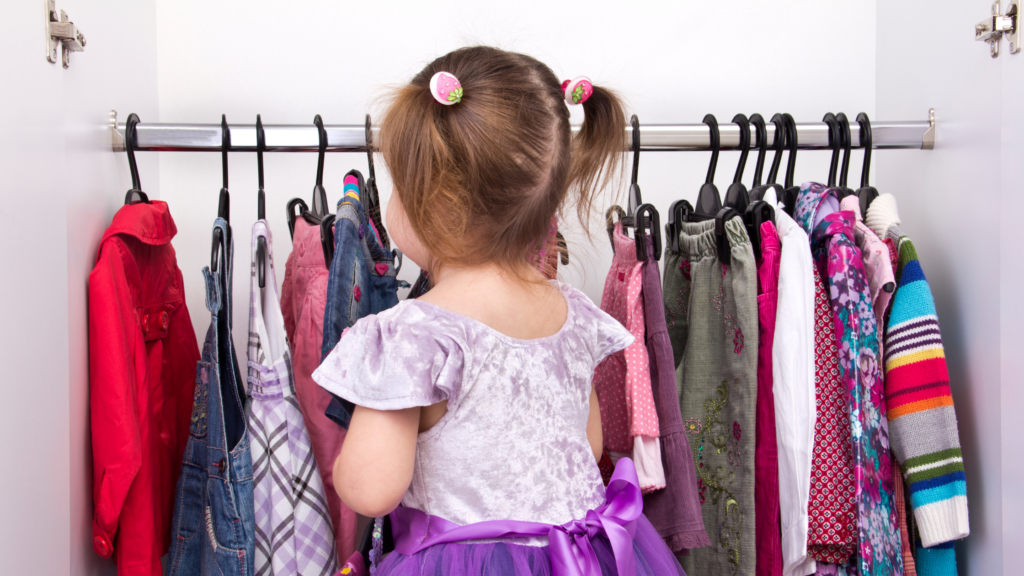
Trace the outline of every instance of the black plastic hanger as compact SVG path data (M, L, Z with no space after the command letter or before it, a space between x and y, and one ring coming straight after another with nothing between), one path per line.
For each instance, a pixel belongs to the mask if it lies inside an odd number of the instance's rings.
M822 120L828 127L828 145L832 152L827 183L828 188L835 187L840 155L840 148L842 144L842 140L838 123L836 116L830 112L825 114Z
M231 147L230 129L226 120L226 115L222 114L221 128L222 132L222 180L223 184L219 194L218 211L218 217L224 219L227 225L227 238L222 240L220 228L214 229L214 238L211 257L211 271L216 273L218 261L218 247L225 243L230 243L232 231L230 224L230 203L228 169L228 153Z
M124 142L127 154L132 182L132 187L126 193L124 204L129 205L139 203L144 203L151 204L147 194L141 190L140 179L134 152L137 147L137 124L141 121L136 113L130 113L126 121Z
M712 154L705 182L700 189L694 211L688 215L687 222L693 222L707 221L714 218L722 208L722 202L717 187L713 184L720 148L720 135L717 121L714 115L708 113L703 119L703 123L708 124L710 136L710 143Z
M755 141L754 146L758 148L758 154L755 163L755 170L750 190L748 196L750 201L759 200L763 197L764 189L761 182L767 147L767 137L766 124L763 118L758 112L749 117L749 122L755 126ZM760 196L754 193L759 192Z
M368 177L365 188L366 192L365 206L368 215L373 221L379 232L382 246L385 250L390 249L390 241L383 222L378 189L376 181L373 151L372 126L371 117L368 113L365 117L365 138L368 161Z
M624 228L633 228L635 225L635 214L639 206L643 204L641 191L638 185L638 173L640 146L640 127L637 115L633 114L630 120L632 131L632 136L631 147L633 164L632 162L631 184L629 189L627 205L625 215L620 217L620 222Z
M263 155L265 148L265 134L260 116L258 113L256 124L257 155L258 173L258 183L257 204L258 220L266 220L265 209L264 172ZM260 289L265 287L265 276L266 241L264 237L260 236L257 240L256 262L257 266L258 285Z
M223 218L228 224L230 231L230 205L228 167L228 153L231 147L231 142L230 129L226 120L226 115L222 115L222 120L221 124L222 132L222 177L223 185L220 192L218 210L218 217Z
M852 144L852 138L849 121L845 113L840 112L836 115L841 139L841 145L843 149L843 156L841 164L838 188L837 186L838 198L841 200L856 193L847 186L847 182Z
M298 216L309 213L307 204L300 198L294 198L287 203L286 208L287 221L291 237L294 238L294 232L295 222ZM299 207L299 211L297 214L294 208Z
M321 117L318 113L314 119L314 123L318 130L319 139L318 160L316 183L313 193L311 213L316 217L321 219L330 212L326 192L323 186L323 176L325 160L325 154L328 142L328 137Z
M662 243L660 225L660 217L658 212L652 204L642 204L637 210L636 216L635 240L636 253L638 261L643 262L647 260L646 240L649 227L651 240L653 244L653 256L655 261L659 261L662 253Z
M731 262L731 249L725 231L725 223L732 218L739 217L740 213L733 208L727 206L720 209L714 217L714 230L716 241L716 249L719 262L724 265L729 265Z
M333 229L336 215L332 213L324 216L319 223L321 243L326 266L329 270L333 261L334 253L334 231Z
M314 124L318 130L318 163L316 183L313 194L313 211L302 199L296 198L289 201L286 206L286 213L290 234L294 238L295 221L299 215L312 226L319 226L323 217L328 213L326 192L322 185L323 171L325 159L325 154L328 142L327 134L320 116L318 113L314 119ZM300 210L296 213L296 206Z
M751 203L743 214L743 220L747 230L755 257L760 258L762 254L761 235L760 237L761 224L767 221L775 222L775 212L773 207L767 202L763 200L758 200Z
M773 144L774 154L772 163L765 184L757 186L751 190L750 195L751 200L763 200L768 188L774 188L777 202L782 202L784 188L776 182L786 141L786 131L785 123L781 114L774 114L771 120L774 126ZM755 174L756 183L760 183L760 174ZM766 130L762 121L761 128L764 132L766 137Z
M784 211L789 215L793 216L798 195L800 190L799 186L794 186L793 183L798 145L798 131L794 118L788 113L783 113L782 118L784 122L786 133L786 145L789 151L786 175L785 180L785 186L782 199Z
M749 198L746 186L741 182L750 148L750 122L744 114L736 114L731 121L739 126L740 146L741 154L732 183L727 190L723 205L732 207L742 214L749 203Z
M679 235L681 231L681 224L688 221L688 217L693 211L692 205L685 199L675 201L671 204L669 210L668 221L665 226L665 230L667 242L669 249L675 252L679 252Z
M856 118L860 128L860 143L864 148L864 157L861 175L861 180L860 187L856 193L858 197L862 216L866 217L868 209L873 200L879 196L877 189L869 185L869 179L872 148L872 133L870 121L867 115L862 112Z

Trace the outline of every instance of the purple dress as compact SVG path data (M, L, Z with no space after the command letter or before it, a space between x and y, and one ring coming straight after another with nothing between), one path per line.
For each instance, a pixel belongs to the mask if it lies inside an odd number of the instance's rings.
M384 559L377 576L433 574L460 575L494 574L525 575L560 574L558 547L549 544L548 531L529 531L522 527L550 526L567 533L591 563L581 573L613 574L624 559L621 537L617 545L601 530L585 530L607 501L621 495L619 489L606 492L586 434L592 376L599 361L631 344L633 338L624 328L573 287L556 283L569 305L565 325L553 336L529 340L513 339L474 320L420 300L407 300L384 312L358 320L313 376L325 389L360 406L381 410L395 410L447 401L448 412L433 428L419 435L412 481L399 510L431 521L428 526L481 527L508 524L507 537L471 537L453 541L417 539L442 542L428 547L403 547L403 522L396 522L396 550ZM651 524L639 512L626 526L632 538L624 544L638 575L683 574L682 569ZM412 522L413 529L428 524Z

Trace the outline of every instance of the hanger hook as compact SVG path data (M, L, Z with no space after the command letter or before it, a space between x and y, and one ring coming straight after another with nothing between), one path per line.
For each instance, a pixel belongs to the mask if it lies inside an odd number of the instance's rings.
M838 186L846 188L847 182L852 144L852 136L848 119L845 113L841 112L836 115L839 131L841 136L841 140L843 151L843 155Z
M872 131L870 121L868 116L862 112L857 115L856 120L858 122L860 129L859 133L861 146L864 148L864 157L861 175L861 187L869 187L869 180L872 146Z
M365 120L365 140L368 159L369 177L371 180L375 180L375 173L373 151L373 141L371 116L366 113Z
M125 200L125 205L130 205L138 202L151 203L146 193L141 190L141 185L135 155L135 151L137 147L137 124L141 121L136 113L130 113L126 121L125 128L125 149L127 153L132 183L132 188L126 193Z
M758 113L754 113L749 118L749 122L755 126L755 144L758 149L758 155L755 164L755 170L752 187L757 187L761 185L762 175L767 148L767 137L766 124L764 118Z
M631 184L636 184L638 180L638 173L640 146L640 127L638 118L636 114L631 115L630 123L632 128L631 132L632 142L631 148L633 157Z
M713 114L706 114L702 121L704 124L708 125L710 134L710 144L712 155L707 174L705 184L713 184L720 148L720 135L717 120Z
M229 188L228 179L228 151L230 150L231 146L230 128L226 120L226 115L222 114L221 128L222 130L222 166L223 186L224 190Z
M789 151L785 184L785 188L791 188L793 183L798 145L798 131L794 118L788 113L782 113L786 128L786 141Z
M828 125L828 145L832 152L828 180L828 187L835 187L839 160L839 152L842 142L837 119L833 113L829 112L824 115L822 121Z
M321 116L318 113L314 118L314 124L317 128L319 141L318 146L318 164L316 182L316 186L322 186L323 173L324 169L325 154L327 146L327 136Z
M125 147L127 152L132 183L133 190L141 190L140 179L135 156L135 151L137 144L137 124L141 121L136 113L130 113L126 121L125 140Z
M264 171L263 154L266 148L264 128L261 119L261 115L258 114L256 124L257 155L258 169L258 187L260 191L264 190Z
M740 113L735 115L732 120L732 123L737 124L739 128L739 134L741 154L734 177L733 183L740 183L742 178L750 148L750 139L749 120L744 114Z
M772 116L771 121L774 125L773 144L774 155L767 179L767 184L775 184L777 181L777 177L782 158L782 154L786 144L787 126L782 114L777 113Z

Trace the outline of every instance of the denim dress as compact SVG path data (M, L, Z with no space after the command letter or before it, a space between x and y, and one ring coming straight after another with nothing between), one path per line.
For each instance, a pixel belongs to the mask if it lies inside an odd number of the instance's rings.
M335 250L329 273L323 328L321 362L338 343L344 330L361 318L384 311L398 304L398 287L397 274L401 266L401 252L389 249L381 243L387 242L386 237L371 223L361 200L362 178L354 169L345 178L345 194L338 204L334 230ZM347 430L355 406L349 401L334 397L326 411L326 415Z
M214 223L214 232L221 231L218 250L219 270L203 269L206 285L206 302L212 318L196 373L196 382L189 437L176 490L172 522L169 576L201 575L254 576L254 526L253 469L243 403L245 394L231 336L231 280L233 249L227 222L219 217Z

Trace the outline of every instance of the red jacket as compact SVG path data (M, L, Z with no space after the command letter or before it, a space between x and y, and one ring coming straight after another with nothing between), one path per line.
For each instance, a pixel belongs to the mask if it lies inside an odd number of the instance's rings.
M119 575L161 575L160 558L168 548L174 492L188 435L199 350L185 302L183 282L170 241L177 231L165 202L155 201L124 206L117 212L100 243L97 262L89 278L89 327L90 391L94 500L93 543L95 552L107 558L115 553Z

